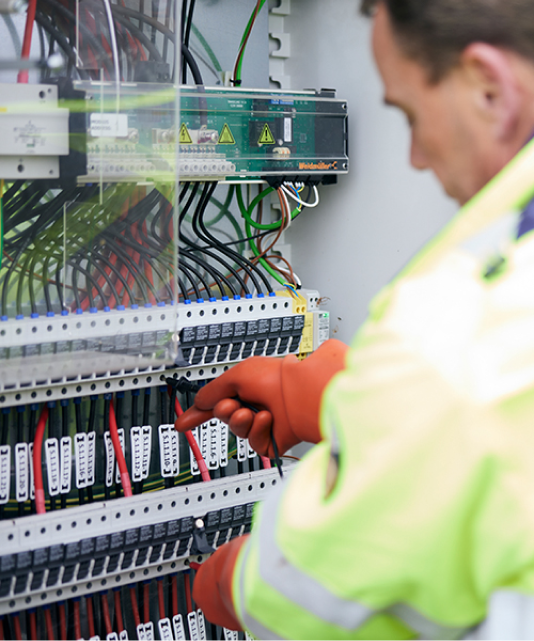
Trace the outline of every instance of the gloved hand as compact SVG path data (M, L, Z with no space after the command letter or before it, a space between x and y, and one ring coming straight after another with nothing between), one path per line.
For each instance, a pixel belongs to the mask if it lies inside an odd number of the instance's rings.
M211 623L233 630L243 630L237 618L233 604L232 593L232 581L234 569L241 546L248 540L248 534L234 539L230 542L221 546L207 561L202 564L195 578L193 590L193 599Z
M300 361L293 355L280 359L268 357L253 357L235 366L201 389L197 394L193 406L176 421L175 426L178 431L185 432L215 417L228 424L233 433L242 438L248 438L252 448L261 455L275 457L271 439L271 430L281 455L299 442L317 443L320 439L319 422L319 411L322 394L327 384L336 373L344 369L347 346L336 340L329 340L307 359ZM257 414L242 405L235 397L260 409Z

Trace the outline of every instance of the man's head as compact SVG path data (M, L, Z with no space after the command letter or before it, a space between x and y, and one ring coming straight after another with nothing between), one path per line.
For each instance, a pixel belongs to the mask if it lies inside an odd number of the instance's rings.
M402 109L407 116L412 130L411 162L416 168L433 170L449 195L464 204L505 166L534 132L534 2L530 0L363 0L363 12L374 14L373 48L378 67L385 86L385 101Z

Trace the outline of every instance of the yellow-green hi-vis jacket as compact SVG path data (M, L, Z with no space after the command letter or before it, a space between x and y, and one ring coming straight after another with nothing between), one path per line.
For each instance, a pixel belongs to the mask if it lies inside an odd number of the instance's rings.
M321 422L324 440L307 454L288 481L257 510L252 536L240 554L233 577L233 597L239 619L258 638L325 639L490 638L500 630L501 638L534 638L534 552L534 232L515 240L519 213L534 196L534 143L530 143L500 174L466 206L435 241L373 302L369 319L357 335L347 359L347 368L330 383L322 401ZM326 471L333 454L339 454L338 477L329 494ZM476 626L488 624L489 615L495 630ZM492 612L492 598L502 614Z

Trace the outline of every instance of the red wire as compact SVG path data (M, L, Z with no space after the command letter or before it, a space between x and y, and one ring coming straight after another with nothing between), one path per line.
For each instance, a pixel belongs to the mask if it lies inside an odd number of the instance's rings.
M123 451L122 450L119 437L113 401L111 401L109 407L109 414L110 434L119 469L122 486L125 497L132 497L133 495L130 478L127 467Z
M62 602L60 605L59 603L60 626L60 634L62 641L67 641L67 632L66 617L65 606Z
M101 593L102 612L107 636L113 632L110 615L108 599L107 593Z
M36 430L34 442L33 455L34 481L35 487L35 500L36 510L38 514L45 514L46 511L42 469L42 445L49 412L46 404L42 410L39 419Z
M30 0L28 5L26 22L21 54L21 59L28 59L30 54L31 46L32 34L34 26L37 0ZM28 83L29 77L29 73L27 69L25 70L20 70L17 77L17 83Z
M17 641L22 641L22 637L20 623L19 615L15 614L14 616L13 614L13 622L15 633L15 637Z
M74 625L75 635L76 639L81 639L82 637L80 617L80 604L78 599L73 602L74 614Z
M4 641L4 637L3 622L3 617L0 617L0 641ZM35 637L32 638L36 638L36 635Z
M164 619L166 615L165 610L164 591L163 580L158 578L158 585L157 583L158 592L159 615L160 619Z
M122 613L121 594L120 590L116 590L114 594L115 614L117 622L118 633L123 632L124 628Z
M185 435L189 445L197 462L202 479L205 482L212 480L211 479L208 469L197 442L192 433L189 430ZM178 417L184 413L178 400L179 399L175 399L175 412Z
M177 576L172 574L171 581L172 597L172 601L173 617L179 615L178 602L178 595Z
M186 604L187 612L190 613L193 611L191 592L190 579L189 572L183 572L184 580L184 585Z
M137 600L136 589L133 585L130 589L130 595L132 610L133 615L136 628L141 624Z
M87 595L86 600L87 616L89 631L89 637L94 637L95 635L94 617L92 597Z
M263 466L264 469L271 469L271 462L269 458L268 457L260 456Z
M52 641L55 639L55 635L53 626L52 621L50 608L46 608L44 612L47 634L49 640Z
M37 627L36 616L35 612L30 612L30 638L33 639L37 639Z
M150 583L146 582L143 587L143 602L144 620L145 624L150 623Z

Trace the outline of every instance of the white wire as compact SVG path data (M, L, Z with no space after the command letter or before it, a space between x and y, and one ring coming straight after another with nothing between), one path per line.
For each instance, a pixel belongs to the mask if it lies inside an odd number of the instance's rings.
M280 194L284 203L287 212L286 223L283 230L287 230L291 225L292 220L291 211L285 192L281 190ZM283 190L283 186L282 185L282 189Z
M301 205L309 208L313 208L317 206L320 202L319 193L317 188L314 184L313 188L315 196L315 203L309 203L302 200L291 190L284 185L282 185L281 188L284 192L286 194L296 202Z
M288 278L288 283L291 278L291 274L288 269L278 266L275 268L279 271L284 273ZM293 271L293 276L296 282L299 287L302 287L302 283L296 272ZM274 259L279 259L279 257L275 255L273 255Z
M117 111L119 111L120 83L120 73L119 56L116 36L115 27L112 14L110 0L102 0L104 4L106 12L109 27L112 53L113 58L116 87Z

